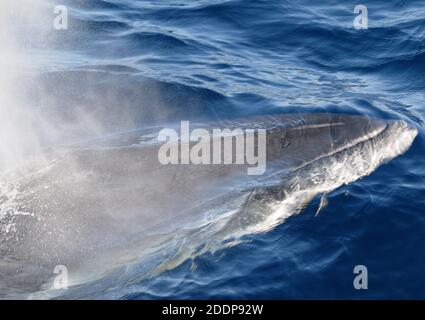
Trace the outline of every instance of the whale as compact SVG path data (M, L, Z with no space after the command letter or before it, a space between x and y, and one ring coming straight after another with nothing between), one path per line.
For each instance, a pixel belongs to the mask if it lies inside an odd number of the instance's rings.
M178 125L174 123L115 134L51 149L38 159L18 170L2 175L0 186L0 298L66 295L79 298L93 294L87 284L99 282L109 290L126 283L139 281L156 275L207 252L214 252L239 243L247 236L269 231L291 216L300 213L311 200L373 173L378 167L403 154L409 149L417 135L417 129L402 120L384 120L367 116L332 113L292 113L198 122L193 124L193 128L263 129L266 133L266 169L262 175L247 175L247 164L164 164L157 160L162 143L158 138L159 131ZM54 289L55 269L58 265L65 266L68 272L70 290L64 291ZM79 291L81 287L86 287L83 294Z

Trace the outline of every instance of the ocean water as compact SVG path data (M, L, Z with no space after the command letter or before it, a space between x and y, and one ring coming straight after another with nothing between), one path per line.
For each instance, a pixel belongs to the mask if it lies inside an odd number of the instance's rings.
M318 193L300 210L283 209L280 217L269 225L254 225L240 236L228 232L221 238L224 228L218 223L190 229L179 228L157 241L136 238L137 226L131 224L125 213L143 206L143 202L117 203L116 193L144 187L140 185L114 177L103 184L82 184L91 172L54 171L61 183L49 185L42 174L57 162L37 158L36 170L25 171L17 178L3 178L1 184L0 267L7 271L0 283L0 297L144 299L425 299L425 173L424 146L425 92L425 7L423 1L367 1L368 29L356 30L353 25L357 1L215 0L62 0L69 14L67 30L52 30L54 1L46 1L31 10L22 6L2 13L9 23L1 24L5 51L0 62L5 73L0 78L3 91L0 114L12 124L0 130L3 138L0 164L5 168L28 160L28 154L41 156L60 146L100 145L111 137L132 135L152 126L161 126L181 120L204 122L253 116L289 113L330 113L363 115L381 119L401 119L418 130L418 135L405 153L378 167L358 174L357 180L332 184L326 196L327 204L317 213L323 191ZM45 277L46 262L63 265L61 251L90 260L91 248L108 253L95 262L83 276L68 269L71 287L67 290L52 290L49 284L54 274ZM96 214L109 207L118 214L95 222L103 232L79 239L78 234L90 233L91 216L75 216L78 212L92 210ZM357 264L368 268L368 290L356 290L353 284ZM108 198L89 196L79 204L67 200L71 195L83 199L74 189L101 194L106 185ZM173 190L152 196L172 199ZM43 284L28 280L42 273ZM45 188L57 188L62 193L42 193ZM111 226L121 225L122 233L117 234ZM378 153L365 161L374 163ZM11 276L16 269L25 276ZM208 211L221 206L212 203ZM42 216L43 210L55 216ZM85 270L80 262L75 269ZM59 216L54 208L64 210Z

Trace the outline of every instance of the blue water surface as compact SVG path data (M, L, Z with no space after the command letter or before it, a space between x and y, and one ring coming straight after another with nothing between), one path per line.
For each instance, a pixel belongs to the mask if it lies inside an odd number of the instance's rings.
M320 198L315 198L301 214L291 217L271 231L246 237L239 245L203 255L149 279L130 284L127 288L113 294L116 299L340 299L425 298L425 162L424 158L425 80L425 4L419 0L400 1L369 0L364 3L368 9L368 29L356 30L353 26L355 1L263 0L66 0L65 4L70 8L69 30L55 35L49 48L40 48L44 70L68 74L98 72L113 80L104 94L121 91L120 101L129 108L135 104L144 106L146 113L134 112L135 123L133 128L115 124L111 131L128 130L154 122L160 123L178 119L213 119L258 114L317 111L362 114L382 118L400 118L417 127L420 133L408 153L382 166L371 175L349 185L341 187L328 195L329 204L315 216ZM353 286L355 265L365 265L368 269L368 290L356 290Z

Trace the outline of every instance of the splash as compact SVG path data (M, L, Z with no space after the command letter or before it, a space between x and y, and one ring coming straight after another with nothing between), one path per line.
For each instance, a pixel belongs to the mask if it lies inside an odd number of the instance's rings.
M35 107L24 102L23 97L28 87L24 80L27 75L35 72L37 67L32 56L32 50L46 42L45 38L48 28L49 16L46 16L45 8L38 2L27 0L20 1L4 0L0 3L0 41L2 49L0 57L0 67L2 71L0 75L0 117L1 121L0 132L0 172L18 167L24 163L28 157L40 153L40 142L36 129L43 124Z

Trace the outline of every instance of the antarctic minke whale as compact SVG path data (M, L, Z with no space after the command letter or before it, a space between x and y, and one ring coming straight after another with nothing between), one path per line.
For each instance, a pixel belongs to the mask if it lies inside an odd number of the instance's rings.
M260 116L209 123L196 123L195 128L262 128L267 130L267 167L262 176L250 176L246 174L246 165L209 165L177 164L163 165L158 160L158 151L161 146L156 134L163 128L157 127L116 135L71 146L62 146L26 168L3 176L0 185L0 297L25 296L36 293L52 295L64 293L51 289L55 266L64 265L68 268L71 288L64 294L79 295L72 288L118 273L120 279L141 279L173 267L206 251L213 251L236 242L247 235L269 230L291 215L297 213L315 196L326 193L371 173L380 165L404 153L411 145L418 131L401 120L378 120L366 116L323 113ZM108 284L112 288L120 283L116 278Z

